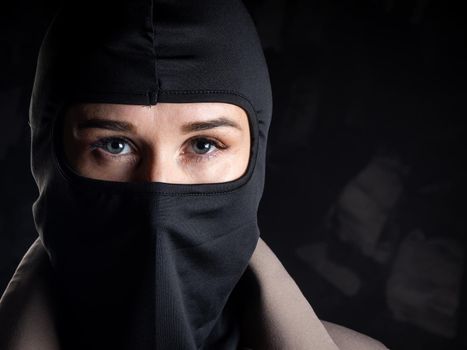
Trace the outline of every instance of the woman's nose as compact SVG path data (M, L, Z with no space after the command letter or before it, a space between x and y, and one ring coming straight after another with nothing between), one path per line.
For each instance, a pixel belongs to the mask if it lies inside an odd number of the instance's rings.
M151 182L178 183L183 183L185 182L183 173L177 164L177 160L172 157L162 154L157 154L144 161L141 166L138 176L138 181Z
M146 182L162 182L169 183L174 181L169 174L173 174L173 170L171 170L171 166L169 162L161 160L155 159L156 160L147 161L145 165L141 168L140 180Z

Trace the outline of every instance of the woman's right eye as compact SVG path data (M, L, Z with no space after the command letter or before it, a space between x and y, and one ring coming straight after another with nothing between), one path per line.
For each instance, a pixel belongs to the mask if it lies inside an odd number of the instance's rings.
M124 138L111 137L109 138L103 138L92 144L92 149L99 148L112 155L126 155L132 153L132 147L130 143Z

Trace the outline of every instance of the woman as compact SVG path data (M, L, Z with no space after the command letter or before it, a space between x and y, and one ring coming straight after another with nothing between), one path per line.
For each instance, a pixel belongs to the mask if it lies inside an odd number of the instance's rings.
M40 238L25 257L0 304L4 344L1 349L200 349L337 349L336 345L284 269L260 238L256 215L263 188L267 136L272 110L270 84L262 50L250 19L240 2L231 0L201 1L145 0L68 3L54 19L41 48L30 111L32 138L32 170L40 194L32 209ZM364 339L356 348L378 348L377 343ZM360 341L353 334L343 342Z

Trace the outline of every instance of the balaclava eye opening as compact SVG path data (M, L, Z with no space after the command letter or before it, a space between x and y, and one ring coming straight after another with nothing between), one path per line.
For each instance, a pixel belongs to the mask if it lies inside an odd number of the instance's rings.
M65 104L60 110L52 126L53 154L54 165L63 176L71 181L92 183L99 186L110 186L134 188L152 188L153 191L157 191L158 187L162 191L188 192L193 191L206 194L212 192L227 191L231 191L243 185L252 176L256 163L258 144L258 127L256 114L253 108L250 106L247 100L240 104L237 99L232 102L227 102L242 108L247 116L250 138L250 147L248 163L246 170L241 176L231 181L201 184L194 183L190 184L183 184L161 183L156 182L135 184L135 182L126 182L131 185L121 185L122 181L115 181L95 179L81 175L77 170L72 167L70 161L65 153L64 137L63 132L65 125L66 112L74 105ZM193 101L200 102L218 102L222 100L223 102L233 100L228 96L219 97L215 100L209 95L203 96L198 91ZM174 99L168 98L172 104Z
M70 134L65 134L65 127L71 128L71 122L74 115L67 115L77 104L65 105L58 114L53 126L52 137L54 145L53 152L55 159L55 165L62 174L69 179L73 178L77 181L82 181L97 180L97 183L108 182L114 183L129 182L137 182L135 181L124 181L98 180L86 175L80 174L78 170L73 168L71 156L66 154L66 139ZM217 181L210 183L214 185L221 183L235 183L233 187L238 186L248 180L252 173L256 162L258 136L257 135L258 130L256 120L256 116L251 114L255 111L235 104L236 106L241 107L248 121L248 130L243 131L249 133L249 149L248 162L246 168L240 176L230 181ZM202 185L194 181L185 185ZM169 177L169 181L163 184L169 184L180 185L172 182ZM66 127L66 118L69 124ZM71 129L66 132L71 132Z
M236 293L258 240L257 211L264 185L267 134L272 112L271 92L268 73L261 46L251 19L240 0L105 0L97 2L83 0L67 2L55 17L41 46L30 107L31 143L31 168L40 193L32 209L36 227L52 264L59 337L63 349L237 349L240 343L238 311L243 307ZM246 174L235 181L212 184L180 184L101 181L80 176L64 162L59 125L66 107L75 103L109 103L153 105L162 102L219 102L232 103L245 109L249 118L252 138L251 155Z

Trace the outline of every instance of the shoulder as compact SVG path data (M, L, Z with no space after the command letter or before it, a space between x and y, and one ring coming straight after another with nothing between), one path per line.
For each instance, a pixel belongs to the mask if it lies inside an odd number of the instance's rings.
M58 342L55 336L55 328L51 308L51 299L49 291L50 266L47 254L39 238L32 245L21 261L0 300L0 349L11 350L58 350Z
M344 350L358 349L361 350L383 350L388 348L382 344L382 343L374 339L350 329L336 324L331 322L321 321L329 334L339 348L339 349Z
M325 321L321 321L324 326L326 330L340 350L351 350L355 349L362 350L384 350L388 348L378 341L374 339L363 334L342 326L329 322Z
M250 286L249 290L251 295L252 287L256 287L257 293L257 298L248 298L248 319L244 321L248 326L249 331L254 334L253 338L260 339L255 344L265 344L251 348L268 349L311 349L373 350L388 349L379 342L367 336L342 326L320 320L298 286L276 256L264 241L260 239L249 264Z

